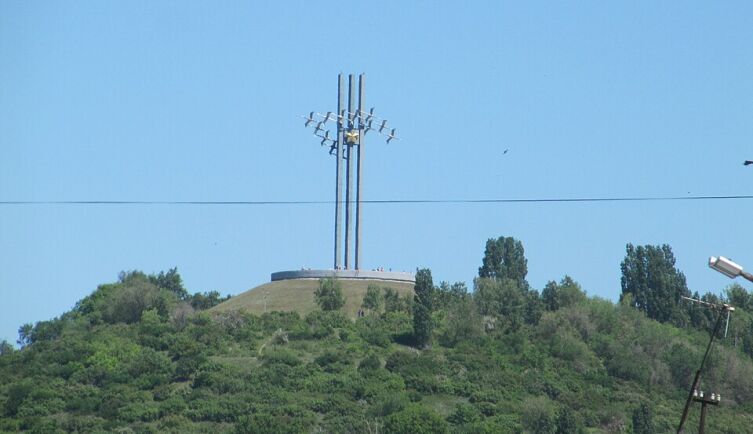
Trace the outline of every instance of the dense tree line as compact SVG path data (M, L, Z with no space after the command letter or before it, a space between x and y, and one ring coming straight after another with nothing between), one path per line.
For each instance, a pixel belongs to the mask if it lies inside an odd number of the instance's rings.
M242 312L216 313L206 309L221 301L217 292L188 295L176 270L149 276L139 272L123 273L116 283L102 285L62 317L19 328L20 350L5 342L0 346L0 431L61 432L235 432L494 433L671 432L675 426L688 388L706 342L715 313L680 302L676 297L689 293L669 246L628 246L623 264L623 294L619 304L588 296L571 276L548 282L540 293L526 281L527 264L522 243L508 236L488 240L472 293L463 283L434 283L430 269L417 270L414 295L402 297L388 284L369 286L362 301L362 317L348 318L340 311L345 298L338 280L323 280L312 299L321 308L308 314L272 312L258 316ZM739 433L753 427L753 415L747 403L753 396L753 322L749 313L753 299L744 288L733 284L722 295L702 294L704 300L730 302L738 307L727 337L714 349L703 384L723 393L724 401L708 421L708 432Z

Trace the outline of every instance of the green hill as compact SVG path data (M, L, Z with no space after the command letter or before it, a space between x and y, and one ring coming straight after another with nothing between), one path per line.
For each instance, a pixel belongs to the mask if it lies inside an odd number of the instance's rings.
M686 393L709 336L706 328L680 327L655 321L627 302L620 304L586 296L572 278L547 286L541 295L507 278L478 279L476 293L468 294L463 285L441 285L433 290L433 344L428 348L414 347L412 309L405 299L389 303L359 319L351 316L368 282L341 282L351 304L347 311L324 312L313 308L312 293L318 281L282 281L264 285L208 310L219 298L214 294L187 295L176 272L160 277L135 272L122 275L119 282L102 285L61 317L20 328L21 350L0 342L0 432L247 433L569 433L630 433L637 422L650 421L654 433L674 432ZM715 346L703 376L702 389L722 393L722 404L708 410L707 433L753 433L753 367L746 338L752 325L748 312L753 298L741 288L735 290L738 307L727 338ZM268 291L267 310L283 307L294 311L259 313L259 298ZM692 409L686 433L697 432L699 408Z
M255 314L261 314L265 312L265 300L267 311L295 311L304 316L318 308L314 299L314 292L318 287L320 281L313 279L297 279L276 281L267 283L240 294L212 308L212 312L224 312L242 310ZM343 310L350 318L355 318L360 307L369 284L384 288L388 287L395 290L402 296L413 292L413 284L404 282L395 282L371 280L355 280L339 279L339 283L346 300Z

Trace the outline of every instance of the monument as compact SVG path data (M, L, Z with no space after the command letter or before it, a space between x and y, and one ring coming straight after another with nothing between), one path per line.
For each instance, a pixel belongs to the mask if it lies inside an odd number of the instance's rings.
M348 279L367 279L405 281L414 282L413 273L378 270L361 271L362 249L361 237L363 230L362 219L363 215L362 196L365 140L368 133L377 134L385 138L387 143L397 139L394 128L389 129L387 120L374 115L374 108L364 112L365 102L365 74L360 74L356 85L356 77L352 74L348 75L347 90L344 74L338 74L338 88L337 111L311 112L305 117L305 127L313 127L313 133L321 139L320 146L329 146L329 154L335 156L334 264L331 270L307 270L285 271L272 273L271 281L302 278L313 279L332 277ZM345 177L345 234L343 243L342 230L343 198L343 168ZM334 128L335 132L331 135L330 126Z

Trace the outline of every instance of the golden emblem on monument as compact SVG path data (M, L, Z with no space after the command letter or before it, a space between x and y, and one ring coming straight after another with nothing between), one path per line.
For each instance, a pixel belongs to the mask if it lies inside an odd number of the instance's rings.
M345 139L348 144L354 144L358 143L359 136L359 132L355 130L353 130L345 132Z

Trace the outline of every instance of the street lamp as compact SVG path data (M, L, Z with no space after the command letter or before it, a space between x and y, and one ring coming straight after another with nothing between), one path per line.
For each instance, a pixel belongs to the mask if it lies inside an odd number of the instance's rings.
M721 273L730 278L734 278L738 276L741 276L750 281L753 282L753 274L744 271L742 266L734 262L727 258L721 256L717 257L713 256L709 258L709 267Z
M698 433L704 433L706 409L706 405L718 405L720 401L719 394L712 393L710 399L704 397L702 390L699 395L697 388L700 381L700 376L715 338L720 329L722 318L726 312L727 318L727 327L729 324L730 313L734 311L734 307L728 304L714 304L706 301L684 298L707 306L719 311L716 322L700 366L696 373L687 398L677 433L682 434L684 431L684 424L687 418L691 402L700 402L702 405L699 429ZM709 258L709 267L731 278L742 276L753 283L753 274L744 271L742 266L724 257L712 257Z

